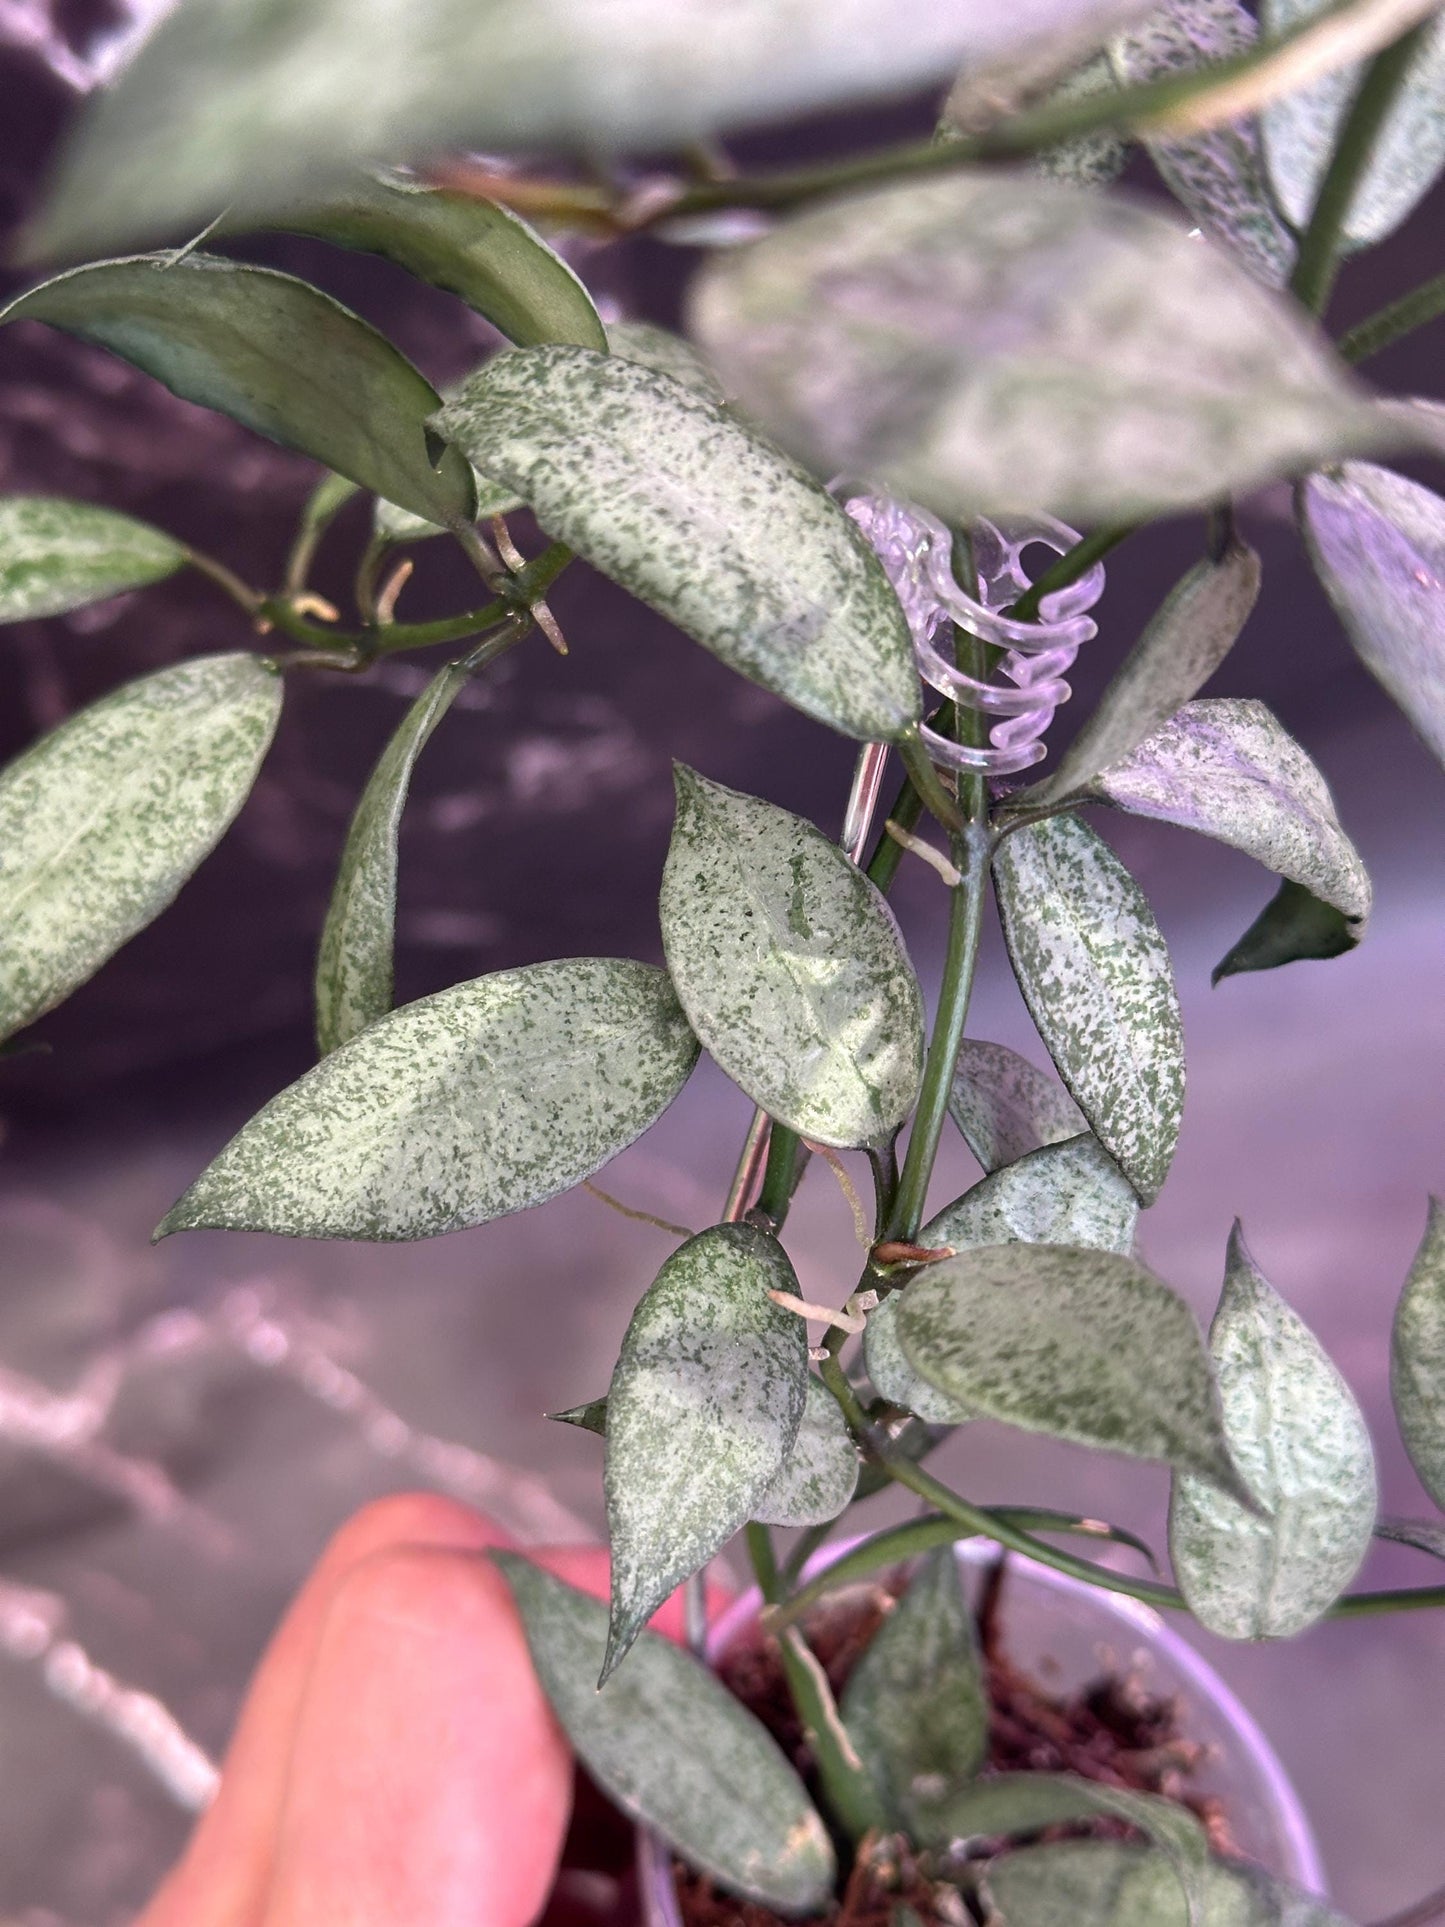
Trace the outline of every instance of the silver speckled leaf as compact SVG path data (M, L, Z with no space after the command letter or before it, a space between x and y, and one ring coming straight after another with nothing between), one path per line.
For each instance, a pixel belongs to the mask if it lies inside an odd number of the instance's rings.
M957 1250L1015 1241L1092 1247L1131 1253L1140 1209L1134 1191L1096 1140L1086 1132L1064 1142L1048 1145L1000 1168L936 1216L919 1234L918 1243L931 1248L950 1246ZM875 1388L892 1402L934 1423L961 1423L976 1414L917 1375L904 1354L897 1333L898 1310L908 1290L885 1299L868 1318L863 1344L865 1362Z
M855 737L898 740L920 716L921 696L907 624L880 564L856 525L812 477L722 407L657 369L579 349L552 347L506 353L472 377L439 417L443 432L530 504L544 527L739 671L819 719Z
M1437 1504L1445 1510L1445 1206L1432 1198L1425 1236L1414 1260L1396 1311L1392 1335L1391 1390L1402 1437L1420 1480Z
M1401 224L1432 185L1445 163L1445 23L1442 19L1429 31L1406 84L1383 125L1343 223L1346 241L1362 247L1381 240ZM1306 227L1347 110L1364 73L1364 63L1354 63L1272 101L1262 113L1263 143L1274 192L1287 218L1299 231ZM1266 33L1280 33L1324 10L1327 0L1261 0L1261 17Z
M612 1560L612 1613L603 1679L621 1660L650 1616L679 1584L701 1568L751 1516L783 1468L802 1423L809 1375L805 1323L769 1298L770 1289L798 1294L797 1277L780 1243L754 1226L730 1224L711 1227L683 1244L661 1269L631 1319L607 1394L605 1491Z
M1079 820L1064 815L1007 835L994 857L994 877L1007 946L1020 989L1055 1064L1096 1135L1146 1204L1153 1201L1164 1181L1177 1141L1183 1106L1185 1075L1181 1018L1167 949L1143 894L1113 852Z
M490 153L571 147L591 156L624 147L675 148L727 128L899 93L947 79L962 63L997 66L1097 19L1100 38L1117 24L1120 0L939 0L902 10L891 0L631 0L373 0L362 10L347 0L185 0L88 112L61 176L40 237L49 252L79 254L128 236L193 229L228 204L284 208L359 164L471 148Z
M471 519L476 505L470 468L455 449L434 450L427 423L441 399L417 369L368 323L310 284L273 270L194 252L179 259L167 253L95 264L71 270L21 295L0 313L0 322L39 320L108 349L158 379L179 396L229 416L256 432L303 453L418 515L449 525Z
M1087 1129L1086 1121L1067 1091L1056 1080L1008 1047L979 1040L964 1040L949 1101L949 1111L973 1154L989 1173L1046 1144L1060 1142Z
M785 1527L805 1527L827 1523L838 1517L852 1500L858 1483L860 1468L858 1453L836 1399L818 1379L808 1376L805 1407L799 1429L780 1471L753 1508L753 1518L764 1524Z
M891 1824L907 1830L923 1846L934 1842L913 1830L917 1815L978 1771L987 1756L989 1726L988 1703L972 1613L964 1597L955 1547L941 1547L921 1561L901 1599L894 1605L849 1676L840 1709L845 1728L877 1792Z
M1310 477L1299 493L1300 522L1317 575L1365 665L1390 694L1437 756L1445 762L1445 499L1417 483L1384 468L1361 463Z
M607 343L612 354L670 377L708 401L721 405L727 398L713 370L691 342L667 329L647 321L628 319L607 324Z
M626 1667L599 1692L595 1684L606 1638L607 1612L601 1603L553 1578L516 1553L492 1553L520 1608L539 1681L580 1760L622 1811L654 1828L691 1863L711 1874L725 1888L791 1915L821 1909L833 1893L834 1857L828 1834L792 1767L765 1728L705 1667L680 1647L658 1635L643 1633Z
M1232 542L1220 560L1197 563L1172 589L1114 675L1056 768L1025 793L1029 803L1060 799L1084 787L1096 772L1130 754L1199 690L1224 660L1252 613L1260 585L1260 559L1250 547Z
M6 623L56 615L165 578L187 562L186 549L167 534L135 519L91 504L44 496L0 496L0 622Z
M1031 161L1034 168L1047 177L1085 188L1111 185L1123 171L1129 161L1129 145L1112 129L1104 129L1072 138L1039 152ZM1050 98L1059 101L1117 91L1107 54L1099 54L1061 82Z
M1174 216L1122 194L1091 194L1033 176L997 171L959 173L832 201L785 221L755 245L714 257L693 286L692 323L730 395L821 475L863 474L953 521L981 512L1045 510L1083 524L1156 516L1316 467L1326 460L1401 444L1406 431L1380 416L1313 323L1214 244L1193 238Z
M276 728L282 701L281 678L257 656L242 653L196 658L138 679L71 717L0 772L0 1037L8 1036L57 1005L171 903L181 886L217 843L245 801Z
M1029 1847L1000 1856L988 1865L986 1884L989 1900L1007 1927L1350 1927L1350 1923L1324 1902L1288 1888L1246 1863L1211 1859L1203 1870L1192 1916L1173 1861L1163 1852L1106 1841L1076 1841Z
M437 674L413 704L384 750L354 811L322 933L316 967L315 996L318 1047L323 1057L392 1008L397 874L398 836L411 778L420 752L468 678L468 672L453 663Z
M1193 1314L1181 1298L1142 1265L1115 1252L1047 1245L1009 1244L970 1250L926 1268L905 1291L898 1326L904 1352L918 1373L985 1416L1092 1447L1172 1464L1248 1498L1227 1450L1211 1368Z
M923 1062L923 1001L895 921L881 893L839 849L806 821L780 808L708 781L680 764L676 769L677 813L660 898L663 944L672 978L691 1025L720 1066L763 1110L805 1136L830 1145L854 1147L881 1142L907 1117L917 1097Z
M494 973L407 1004L379 1019L278 1095L244 1126L173 1207L156 1234L206 1227L270 1231L289 1236L386 1240L422 1238L476 1224L537 1204L581 1181L642 1134L669 1105L693 1068L698 1049L664 971L628 960L571 959Z
M1265 705L1253 699L1215 698L1192 701L1125 759L1101 771L1091 787L1125 811L1190 828L1248 854L1280 876L1291 879L1343 914L1356 941L1363 935L1373 896L1362 859L1340 824L1327 783L1316 765Z
M1189 214L1228 248L1266 285L1283 286L1292 271L1296 249L1294 239L1280 218L1270 195L1258 122L1251 116L1181 137L1146 137L1146 144L1162 178ZM1111 46L1110 57L1121 85L1136 86L1247 53L1258 39L1257 21L1238 0L1167 0L1167 4Z
M1257 1270L1236 1225L1229 1249L1224 1290L1209 1336L1228 1439L1235 1462L1268 1516L1249 1513L1214 1488L1188 1476L1175 1477L1170 1510L1170 1548L1177 1581L1198 1621L1224 1638L1252 1639L1289 1637L1319 1619L1354 1576L1369 1549L1378 1504L1374 1460L1367 1425L1347 1385L1313 1334Z

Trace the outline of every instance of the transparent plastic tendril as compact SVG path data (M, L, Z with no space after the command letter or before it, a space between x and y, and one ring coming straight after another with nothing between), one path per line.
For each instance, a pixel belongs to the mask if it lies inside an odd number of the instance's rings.
M924 725L920 733L935 763L1000 776L1027 769L1047 754L1043 739L1056 710L1072 694L1064 677L1082 645L1098 632L1089 612L1104 590L1105 569L1099 562L1075 582L1042 598L1037 621L1021 622L1004 613L1032 586L1020 560L1025 549L1038 544L1062 556L1080 539L1062 522L1043 515L974 521L969 529L979 594L969 595L954 576L953 535L943 523L917 506L883 494L841 491L846 509L879 555L908 620L920 675L935 691L986 715L997 716L986 747L961 746ZM990 679L977 679L948 660L934 639L952 623L1003 651Z

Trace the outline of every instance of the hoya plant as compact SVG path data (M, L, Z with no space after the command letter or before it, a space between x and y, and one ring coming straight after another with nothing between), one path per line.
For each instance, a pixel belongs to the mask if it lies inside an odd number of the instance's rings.
M161 531L91 504L15 495L0 501L0 616L33 620L198 568L254 622L252 648L179 660L75 714L0 774L0 1036L33 1026L165 908L242 808L294 679L362 675L402 651L439 663L359 795L315 956L316 1066L274 1097L196 1178L159 1226L398 1241L469 1230L586 1182L666 1111L705 1050L757 1109L715 1224L677 1244L590 1386L557 1386L558 1416L599 1434L613 1572L610 1606L504 1556L540 1678L581 1759L620 1808L723 1892L781 1917L823 1916L917 1867L936 1919L1029 1927L1338 1921L1329 1908L1216 1851L1189 1806L1079 1775L1000 1772L952 1542L973 1538L1246 1641L1284 1639L1326 1616L1445 1604L1445 1585L1384 1595L1351 1589L1376 1532L1445 1557L1445 1519L1381 1521L1369 1433L1340 1372L1233 1231L1211 1330L1138 1256L1138 1218L1166 1182L1185 1103L1185 1045L1169 956L1145 895L1096 827L1110 809L1233 845L1279 879L1216 977L1338 956L1364 938L1372 887L1318 768L1260 701L1199 695L1249 621L1261 575L1233 504L1266 483L1292 483L1300 538L1364 665L1445 754L1445 500L1392 465L1445 447L1445 400L1383 397L1356 370L1445 308L1440 274L1334 340L1326 316L1337 275L1405 220L1445 168L1445 31L1436 0L1112 0L613 0L183 0L82 121L28 245L35 261L75 261L0 312L74 334L321 465L281 581L259 585ZM585 954L487 975L393 1007L398 830L414 768L460 692L507 650L560 644L548 588L578 564L611 578L737 672L859 746L855 784L826 829L682 766L658 904L664 965ZM1171 1581L1099 1563L1100 1521L981 1506L928 1469L938 1443L980 1416L1169 1469ZM264 227L376 253L471 305L508 342L445 398L386 339L316 285L232 258L228 240ZM687 1586L698 1636L704 1570L741 1533L762 1593L807 1771L692 1652L646 1629L664 1599ZM1199 557L1135 640L1067 749L1034 774L1109 568L1125 570L1166 516L1194 526ZM1445 1508L1445 1220L1433 1215L1395 1316L1392 1382L1402 1436L1425 1488ZM937 136L783 172L739 172L722 141L752 123L933 87ZM565 256L572 234L662 233L700 250L683 336L602 315ZM808 1164L861 1152L873 1179L864 1263L820 1304L803 1299L785 1235ZM1056 1079L967 1027L980 932L992 911ZM947 956L931 1014L886 898L904 860L931 864L947 906ZM843 1684L818 1662L810 1613L847 1585L888 1573L887 1610ZM438 620L405 618L406 549L437 537L460 543L481 581L475 606ZM358 491L375 501L349 617L317 596L308 572L333 516ZM986 1175L940 1209L929 1182L944 1132L960 1131ZM908 1523L856 1536L849 1507L891 1484L923 1503Z

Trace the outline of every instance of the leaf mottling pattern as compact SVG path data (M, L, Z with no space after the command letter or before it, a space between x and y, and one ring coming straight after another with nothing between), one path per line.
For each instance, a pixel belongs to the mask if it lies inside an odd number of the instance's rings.
M761 1523L786 1527L803 1527L827 1523L838 1517L853 1499L860 1473L858 1453L836 1399L819 1380L809 1375L803 1419L780 1472L754 1507L753 1517Z
M918 1791L952 1790L975 1774L986 1758L989 1726L988 1704L972 1613L964 1597L955 1547L940 1547L919 1564L906 1590L871 1641L849 1677L840 1709L844 1725L878 1792L891 1825L904 1829L921 1845L935 1845L935 1837L917 1829L918 1816L930 1803Z
M1141 890L1107 845L1074 817L1061 816L1006 836L994 858L994 874L1006 941L1017 979L1040 1035L1095 1134L1147 1205L1157 1195L1173 1157L1182 1115L1185 1075L1181 1018L1167 949Z
M834 1857L828 1834L797 1775L765 1728L703 1665L674 1643L644 1631L626 1665L600 1692L595 1685L608 1629L604 1605L562 1583L515 1553L493 1553L521 1612L538 1679L569 1739L590 1774L624 1813L652 1827L693 1864L711 1874L726 1889L792 1915L821 1909L832 1895Z
M723 787L677 766L677 817L662 884L660 911L667 963L689 1021L713 1057L755 1103L795 1131L829 1145L854 1147L880 1142L904 1120L916 1100L923 1064L923 1001L895 921L880 892L842 852L811 825L780 808Z
M165 578L186 563L186 550L162 531L113 511L85 503L40 496L0 497L0 623L55 615Z
M1276 210L1269 190L1258 123L1250 116L1184 137L1145 139L1160 175L1185 209L1268 285L1283 286L1293 267L1297 244ZM1247 53L1259 37L1256 20L1238 0L1169 0L1167 4L1111 46L1110 57L1121 86L1136 86Z
M315 993L318 1047L324 1056L392 1008L398 841L401 819L417 758L469 675L454 663L439 673L416 700L383 752L353 815L322 933L316 969Z
M1197 1619L1217 1635L1236 1639L1288 1638L1318 1620L1356 1574L1370 1546L1378 1498L1369 1430L1349 1389L1316 1338L1257 1270L1236 1225L1229 1249L1224 1290L1209 1336L1230 1449L1238 1467L1267 1516L1249 1513L1216 1489L1188 1476L1175 1477L1170 1514L1170 1550L1178 1584Z
M1340 825L1326 780L1313 761L1265 705L1252 699L1214 698L1190 702L1126 758L1102 770L1091 787L1121 809L1195 830L1240 850L1338 910L1352 926L1356 942L1363 935L1373 896L1362 859Z
M899 1317L899 1336L908 1361L930 1382L987 1416L1085 1445L1172 1464L1248 1499L1226 1445L1212 1372L1193 1314L1179 1296L1138 1262L1113 1252L1050 1245L1007 1244L969 1251L926 1268L905 1290Z
M758 243L713 257L693 287L692 326L734 400L822 475L864 475L952 521L975 515L1045 510L1082 524L1155 516L1317 467L1324 461L1406 444L1409 431L1382 417L1312 322L1213 243L1192 238L1182 220L1122 193L1095 194L1015 172L963 171L825 202L781 223Z
M880 564L860 530L811 475L703 393L649 366L576 348L549 347L505 353L474 375L438 417L441 429L493 477L523 496L546 529L732 666L823 722L860 739L898 740L921 715L921 693L906 621Z
M190 401L209 407L431 521L452 525L472 519L476 505L471 470L455 449L443 449L434 461L427 423L442 399L412 364L380 333L330 296L291 275L193 251L179 259L167 253L97 263L70 270L17 297L0 312L0 324L26 318L41 321L110 350Z
M967 1038L961 1049L949 1103L950 1113L985 1172L992 1172L1045 1145L1075 1136L1087 1128L1085 1119L1065 1088L1009 1047Z
M587 1177L646 1130L675 1097L694 1065L698 1047L662 970L626 960L576 958L494 973L403 1006L369 1026L267 1104L202 1173L164 1220L157 1234L204 1227L270 1231L290 1236L387 1240L421 1238L473 1225L541 1202Z
M803 1420L809 1375L805 1323L769 1298L770 1289L797 1294L797 1278L782 1246L761 1230L742 1223L712 1226L683 1245L662 1268L629 1323L607 1395L605 1491L612 1560L612 1614L603 1679L618 1665L647 1619L681 1582L702 1567L751 1516L782 1472Z
M1139 1214L1138 1199L1120 1171L1092 1135L1087 1133L1038 1149L995 1171L932 1219L919 1234L918 1242L928 1248L954 1247L955 1251L1015 1241L1088 1247L1131 1253ZM863 1343L865 1361L875 1388L890 1401L933 1423L960 1423L977 1414L918 1375L905 1356L898 1335L898 1312L907 1295L907 1286L882 1302L868 1318Z
M230 824L248 795L276 727L282 700L281 679L256 656L244 653L195 659L136 680L70 718L0 773L0 1036L8 1036L62 1001L169 904Z
M1436 1503L1445 1510L1445 1206L1432 1198L1426 1232L1411 1269L1394 1319L1390 1387L1402 1436L1419 1478Z

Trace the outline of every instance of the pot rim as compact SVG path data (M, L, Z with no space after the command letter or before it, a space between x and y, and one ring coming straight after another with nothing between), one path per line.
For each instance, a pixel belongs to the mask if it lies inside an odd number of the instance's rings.
M1140 1600L1088 1584L1019 1553L1009 1553L1010 1560L1027 1569L1030 1581L1061 1596L1087 1599L1102 1615L1130 1629L1158 1650L1198 1700L1209 1702L1222 1722L1235 1731L1243 1748L1251 1755L1277 1819L1280 1838L1289 1863L1283 1875L1306 1894L1328 1898L1325 1870L1312 1826L1278 1756L1256 1720L1209 1662L1154 1609ZM663 1842L646 1829L638 1829L639 1871L648 1927L683 1927L671 1874L671 1855ZM755 1585L737 1596L710 1626L705 1653L714 1665L736 1637L755 1620L764 1602ZM995 1542L979 1537L955 1542L955 1555L963 1567L981 1566L996 1555ZM813 1577L860 1543L861 1535L821 1547L804 1569L804 1577Z

